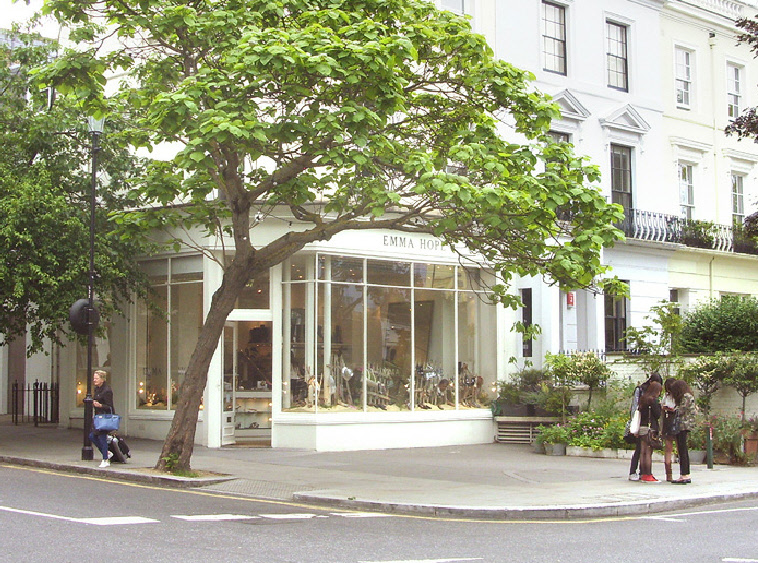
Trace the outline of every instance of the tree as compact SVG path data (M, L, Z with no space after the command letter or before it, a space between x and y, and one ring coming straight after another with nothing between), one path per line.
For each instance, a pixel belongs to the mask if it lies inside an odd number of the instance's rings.
M0 45L0 201L0 345L28 333L27 354L42 350L45 337L60 344L69 327L68 310L76 300L87 296L89 264L89 149L86 131L86 116L62 95L53 100L49 92L30 87L32 70L52 57L57 46L52 42L18 30L13 35L13 47ZM130 203L123 193L100 190L96 221L96 288L103 317L107 318L139 288L141 277L131 258L142 249L115 234L107 213ZM100 156L102 176L107 176L112 188L122 186L139 171L138 161L127 151L114 147L107 140ZM119 122L111 122L108 127L118 130Z
M749 352L758 350L758 299L746 296L726 296L699 304L684 317L680 336L682 353L710 354L717 351L730 351L739 350Z
M717 352L711 356L699 356L692 362L687 364L679 369L678 376L686 380L698 390L698 401L707 415L710 411L711 401L716 391L721 388L722 383L732 376L735 365L735 356L721 352Z
M599 252L624 236L613 226L623 219L621 207L607 203L593 183L599 178L597 169L573 154L570 144L555 142L547 133L551 120L559 115L557 107L530 86L531 75L495 58L482 37L471 32L468 21L420 0L140 0L48 0L44 10L72 27L70 38L85 42L49 67L39 78L79 97L88 111L129 114L133 127L130 142L137 148L169 142L182 145L174 159L154 162L136 189L161 207L122 215L125 232L137 233L146 225L200 224L213 236L225 233L234 241L234 258L223 266L224 272L186 371L179 402L157 466L164 469L166 459L176 460L176 468L189 469L200 402L206 383L209 363L235 299L247 281L311 243L347 230L382 228L435 235L453 248L462 243L493 265L503 282L492 288L499 301L516 307L519 298L505 291L514 275L543 275L566 288L591 286L605 271ZM292 231L266 244L258 244L251 217L264 217L275 210L292 215ZM105 71L120 70L130 77L106 103L102 97ZM99 48L106 34L120 39L109 51ZM165 205L181 200L182 207Z
M642 318L647 321L651 321L651 324L645 324L642 328L630 327L626 330L624 338L628 349L636 353L632 360L640 364L645 373L659 372L664 380L674 375L681 364L680 351L680 340L683 322L678 310L678 303L663 301L659 304L650 308L650 313Z
M747 396L758 391L758 357L752 354L739 354L734 357L734 368L731 374L725 379L725 383L735 388L742 398L742 421L744 424L746 416L745 409Z

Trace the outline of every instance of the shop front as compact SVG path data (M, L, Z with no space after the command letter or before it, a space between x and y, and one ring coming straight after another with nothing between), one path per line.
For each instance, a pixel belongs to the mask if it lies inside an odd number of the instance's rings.
M341 234L327 243L310 246L248 284L229 317L217 352L211 364L196 437L197 443L213 447L235 444L331 450L349 450L492 442L493 426L490 405L506 367L505 332L507 310L492 304L488 294L496 279L491 271L443 247L437 239L377 231L364 231ZM169 319L138 302L132 325L134 370L130 387L134 403L129 406L130 433L155 439L164 435L180 390L184 367L195 345L205 311L223 273L217 262L197 255L153 260L144 264Z
M464 266L460 257L434 239L376 232L363 232L344 237L339 237L318 248L310 248L290 258L282 267L282 366L273 403L272 446L346 450L491 442L493 434L490 406L500 371L504 368L500 326L503 310L492 304L487 295L495 280L492 272L472 262Z

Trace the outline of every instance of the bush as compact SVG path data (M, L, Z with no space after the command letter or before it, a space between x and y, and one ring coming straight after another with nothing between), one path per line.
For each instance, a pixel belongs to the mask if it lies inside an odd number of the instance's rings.
M758 298L743 296L725 296L701 304L685 316L680 336L681 349L683 353L705 354L720 351L758 351Z
M623 437L628 415L603 416L596 412L584 412L571 419L568 423L569 435L568 445L591 448L597 450L604 448L612 448L617 449L626 447Z
M546 444L554 444L558 443L567 444L569 441L569 434L568 427L559 423L560 424L551 425L547 426L541 425L537 429L539 433L537 438L538 442Z

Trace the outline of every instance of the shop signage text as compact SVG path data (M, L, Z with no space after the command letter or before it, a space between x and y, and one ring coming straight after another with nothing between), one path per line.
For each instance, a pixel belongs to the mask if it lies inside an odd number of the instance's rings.
M437 239L431 238L413 239L409 237L390 235L384 235L383 240L384 247L386 247L419 250L429 252L437 252L441 250L441 241Z

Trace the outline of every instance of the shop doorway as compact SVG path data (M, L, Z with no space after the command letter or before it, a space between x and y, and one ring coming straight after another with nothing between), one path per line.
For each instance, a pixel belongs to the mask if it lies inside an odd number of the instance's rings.
M227 324L224 329L223 350L224 379L222 441L222 445L270 445L271 437L272 397L272 323L268 321L235 321Z

